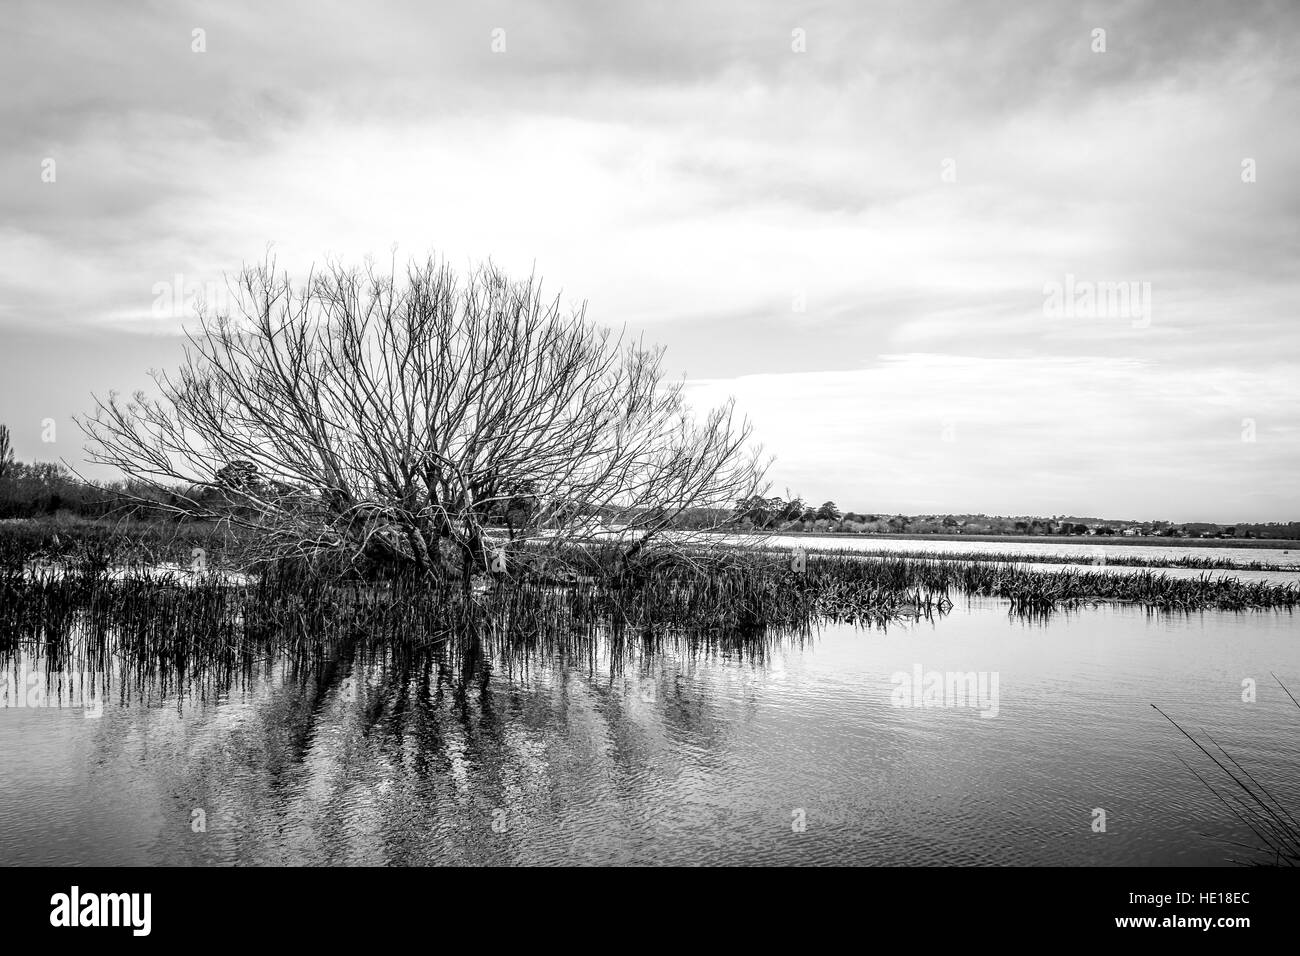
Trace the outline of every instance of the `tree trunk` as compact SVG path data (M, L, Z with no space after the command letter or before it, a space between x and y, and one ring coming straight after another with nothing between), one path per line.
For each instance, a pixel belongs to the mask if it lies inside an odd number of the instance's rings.
M406 530L406 537L411 547L418 572L422 575L427 575L433 570L428 549L423 536L417 527L409 526Z

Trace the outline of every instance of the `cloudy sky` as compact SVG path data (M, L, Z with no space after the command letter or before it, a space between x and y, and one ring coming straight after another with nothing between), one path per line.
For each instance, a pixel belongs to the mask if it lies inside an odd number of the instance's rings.
M600 321L659 341L701 405L733 394L776 459L776 488L866 511L1064 514L1222 521L1300 519L1300 272L1300 6L1278 3L816 3L320 2L300 3L7 3L0 41L0 407L21 458L83 460L73 415L87 410L91 393L145 386L148 368L175 366L192 293L220 294L222 275L273 250L295 272L322 258L438 254L465 265L489 257L513 271L536 271ZM1135 297L1089 299L1104 282Z

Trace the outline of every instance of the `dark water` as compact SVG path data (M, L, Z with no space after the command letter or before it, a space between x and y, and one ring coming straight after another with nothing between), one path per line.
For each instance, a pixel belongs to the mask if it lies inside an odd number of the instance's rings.
M1003 604L992 600L961 604L943 619L875 630L829 627L801 641L775 641L745 656L703 646L672 646L613 660L602 645L463 661L438 652L378 656L342 654L318 668L270 661L228 691L206 681L178 690L156 679L136 685L119 670L101 710L66 686L60 701L33 698L26 682L44 683L38 658L10 660L8 706L0 710L0 862L59 864L553 864L557 863L1220 864L1241 853L1225 844L1252 839L1179 762L1208 763L1150 705L1155 703L1192 731L1206 730L1291 807L1300 806L1300 712L1268 674L1272 670L1300 694L1296 617L1271 613L1155 616L1130 608L1093 608L1034 624L1008 617ZM988 718L990 696L948 707L899 707L893 675L921 670L997 675L997 715ZM1257 701L1242 702L1242 681L1257 680ZM1093 832L1096 808L1105 810L1106 832Z

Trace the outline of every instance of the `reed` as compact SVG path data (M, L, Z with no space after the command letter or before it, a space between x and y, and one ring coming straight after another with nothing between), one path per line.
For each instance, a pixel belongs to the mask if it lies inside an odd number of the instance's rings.
M1232 862L1294 867L1300 864L1300 823L1281 799L1207 733L1203 732L1204 742L1198 739L1158 706L1152 704L1153 708L1193 744L1202 760L1202 768L1198 769L1180 756L1180 763L1254 836L1254 845L1235 842L1230 844L1251 854ZM1274 678L1299 709L1300 703L1282 681L1273 673Z

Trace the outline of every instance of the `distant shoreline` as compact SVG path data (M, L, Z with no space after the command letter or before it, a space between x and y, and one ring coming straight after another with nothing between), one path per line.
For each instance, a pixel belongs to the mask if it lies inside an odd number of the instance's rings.
M848 538L861 540L882 539L946 542L974 541L986 542L1064 544L1068 543L1100 545L1205 548L1231 548L1300 550L1300 540L1280 539L1215 539L1148 536L1052 535L943 534L937 533L871 533L784 530L753 533L831 539ZM737 532L729 531L720 533L733 534Z

